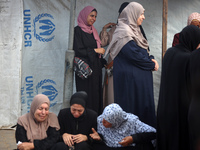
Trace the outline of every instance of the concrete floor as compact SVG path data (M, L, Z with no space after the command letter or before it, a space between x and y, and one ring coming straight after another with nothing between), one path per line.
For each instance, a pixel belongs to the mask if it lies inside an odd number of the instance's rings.
M15 140L15 130L7 129L0 129L0 150L13 150L17 148Z

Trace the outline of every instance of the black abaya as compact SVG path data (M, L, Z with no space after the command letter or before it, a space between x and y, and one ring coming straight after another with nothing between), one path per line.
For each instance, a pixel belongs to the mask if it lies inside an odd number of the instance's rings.
M189 70L189 61L191 53L197 47L200 42L200 31L198 27L190 25L186 27L181 31L179 41L180 39L180 44L168 49L165 55L163 60L162 69L159 99L157 113L157 149L160 150L184 150L182 149L189 150L189 139L188 116L188 112L191 99L191 90Z
M189 75L188 64L190 55L190 51L185 50L184 47L176 46L176 47L168 49L164 57L162 68L161 82L159 100L158 104L157 117L158 124L157 125L157 136L158 150L178 150L189 149L188 144L189 139L187 119L188 110L190 102L190 99L188 91Z
M200 148L200 118L199 120L200 112L200 91L199 93L200 85L200 49L199 49L192 52L190 60L190 74L191 78L192 96L192 100L190 105L188 117L189 121L189 125L190 141L190 150L199 150Z
M76 81L76 90L79 91L85 91L88 95L88 99L86 103L86 107L91 109L95 111L99 114L101 114L103 108L102 89L102 68L105 62L104 63L105 60L101 57L100 59L99 55L93 50L98 47L97 46L96 40L94 38L93 34L91 34L84 32L78 25L76 28L75 26L74 37L74 47L75 55L83 60L87 63L88 63L92 70L93 71L91 76L90 76L86 79L82 79L76 75L75 77Z

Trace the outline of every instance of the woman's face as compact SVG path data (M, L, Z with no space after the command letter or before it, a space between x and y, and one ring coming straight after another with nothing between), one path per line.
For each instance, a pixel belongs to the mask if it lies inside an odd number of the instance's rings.
M72 105L71 105L70 109L72 114L74 117L75 118L79 118L83 113L85 109L82 105L78 104L74 104Z
M35 119L39 122L41 122L45 121L48 116L49 110L49 105L46 103L44 103L40 105L41 106L37 108L34 114Z
M106 121L104 118L102 122L104 126L104 127L109 128L113 127L112 126L112 124L107 121Z
M95 11L93 11L88 15L87 20L87 24L90 26L92 26L96 20L97 14L97 12Z
M200 28L200 24L199 20L195 19L192 20L190 25L194 25Z
M144 12L143 12L137 20L137 24L138 26L142 25L143 20L145 19Z

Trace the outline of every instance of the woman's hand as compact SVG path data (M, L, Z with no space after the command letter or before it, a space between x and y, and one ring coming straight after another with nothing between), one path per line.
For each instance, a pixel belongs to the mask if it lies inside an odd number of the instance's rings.
M98 48L94 49L96 53L104 55L103 54L105 53L105 49L103 48Z
M125 147L126 146L128 146L133 143L133 139L132 136L128 136L124 138L123 138L121 142L119 142L119 144Z
M74 144L75 143L79 143L85 141L89 140L88 139L86 135L80 134L76 134L78 135L74 135L72 136Z
M17 149L22 150L30 150L34 149L34 144L32 143L26 142L24 142L20 144L17 146Z
M105 30L109 28L113 28L111 27L116 25L116 23L109 23L107 24L103 27L103 30Z
M155 66L154 71L158 71L159 66L158 62L154 59L151 60L155 63Z
M73 146L74 145L73 136L73 135L66 133L65 132L62 136L64 143L69 146Z
M91 134L90 135L91 138L95 140L101 140L101 138L94 128L92 128L93 133Z

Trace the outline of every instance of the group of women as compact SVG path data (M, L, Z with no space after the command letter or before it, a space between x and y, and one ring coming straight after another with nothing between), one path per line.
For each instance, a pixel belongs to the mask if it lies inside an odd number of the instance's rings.
M152 71L157 71L159 67L157 62L152 55L149 54L149 45L144 35L142 34L141 25L144 19L145 19L143 6L136 2L132 2L126 4L120 13L116 24L107 24L103 29L100 35L102 40L99 39L93 25L89 25L89 21L88 17L95 12L93 23L96 21L97 10L90 6L83 9L90 9L85 18L85 25L90 28L90 32L84 32L84 28L78 27L82 33L75 35L75 42L77 35L82 41L82 43L74 42L75 55L80 57L83 56L79 51L83 48L87 52L86 61L91 67L95 65L93 58L98 61L101 67L105 65L105 61L101 61L109 54L108 63L106 66L109 70L112 66L113 81L110 94L114 93L110 100L118 104L122 109L139 117L141 121L157 128L157 149L161 150L174 149L197 149L200 145L200 132L198 128L199 122L196 115L199 114L198 103L199 72L198 65L199 45L199 25L200 27L199 18L192 18L200 15L197 13L193 13L188 19L188 24L179 34L175 36L175 41L173 43L173 47L168 49L163 59L161 81L157 115L156 119L153 91L153 84ZM99 87L98 99L91 98L87 103L88 106L92 109L97 109L90 104L95 102L98 104L98 114L101 114L102 102L102 86L101 82L94 87L92 83L99 81L101 81L101 69L99 66L99 77L94 73L92 76L85 80L76 80L76 85L80 84L85 87L81 88L81 89L77 86L77 90L84 90L91 96L95 94L94 88ZM99 43L104 46L105 38L102 37L109 26L112 26L108 36L106 35L108 47L102 59L102 53L99 53L97 49ZM90 45L86 46L88 41L93 41L93 46ZM80 35L85 35L90 36L91 39L85 38ZM85 43L83 47L77 48L77 45L81 45ZM95 67L93 72L98 72ZM90 55L91 47L93 55ZM108 91L106 95L110 95Z
M18 149L22 150L29 149L52 149L61 149L64 142L66 149L81 149L91 149L90 146L78 146L74 143L80 143L85 141L93 144L93 149L134 149L138 150L145 149L154 149L153 145L156 131L154 127L155 123L155 112L153 96L153 87L152 70L158 70L158 63L153 57L149 55L149 46L141 31L140 27L144 19L144 9L142 5L136 2L132 2L124 5L120 12L116 28L112 36L112 40L108 47L108 53L113 62L114 92L114 103L106 106L103 112L102 69L106 65L105 54L105 49L101 47L101 40L97 31L93 25L96 20L97 15L97 11L93 6L88 6L81 10L78 16L78 26L75 27L74 34L74 46L75 56L80 58L88 64L92 70L92 75L85 79L81 79L79 76L75 75L76 83L76 88L77 92L83 91L87 93L87 97L85 103L81 102L82 97L74 98L78 104L72 103L69 109L61 110L57 118L54 114L49 112L49 103L47 96L40 94L35 97L31 105L31 111L18 119L16 134L16 140L18 143ZM87 128L83 126L83 122L90 123L84 119L92 112L85 109L86 108L99 115L96 120L97 127L91 126L90 135L85 135L78 133ZM59 121L70 118L74 121ZM64 128L71 133L65 133ZM85 129L79 129L81 125ZM60 144L60 137L63 143ZM89 119L93 121L96 119Z
M74 38L74 46L75 56L80 58L86 62L91 68L93 70L92 75L85 79L81 79L79 76L75 75L76 83L76 91L86 91L89 97L87 103L87 108L93 109L95 111L100 115L103 109L102 73L102 69L105 65L108 69L110 63L113 63L113 82L110 78L111 88L107 93L108 98L112 101L120 105L121 108L127 112L135 114L144 122L155 127L156 121L155 109L153 91L153 82L152 71L157 71L159 67L157 62L152 55L149 54L149 45L143 33L142 35L141 24L145 18L144 13L144 9L142 5L136 2L127 3L126 1L120 8L117 24L111 23L106 25L100 35L101 39L93 25L96 20L97 15L97 11L94 7L90 6L85 7L79 14L78 19L78 26L75 27ZM109 31L109 35L104 34L109 26L113 26L110 33ZM104 55L105 49L100 46L105 46L109 43L106 53ZM105 59L109 55L108 65Z
M188 18L188 23L186 27L179 33L174 36L173 46L167 50L163 59L161 78L160 90L157 113L157 145L158 150L166 150L173 149L180 150L184 149L193 150L198 150L200 147L200 132L199 128L200 124L199 117L200 112L199 97L200 82L199 78L200 72L198 60L200 57L199 53L200 51L199 46L200 48L200 14L195 12L191 14Z
M101 33L101 40L97 31L93 25L96 20L97 15L97 11L93 6L88 6L81 10L78 16L78 26L75 27L74 34L74 46L75 56L78 57L88 64L92 70L92 74L87 78L83 79L76 75L76 90L87 92L87 97L84 102L80 101L81 97L75 98L76 102L70 103L70 109L60 111L59 118L65 119L65 115L73 120L74 124L70 125L69 121L64 121L61 129L55 114L49 112L49 99L44 95L40 94L35 97L31 105L31 109L29 113L19 118L16 133L16 139L18 143L18 149L22 150L31 149L52 149L62 149L57 147L62 145L56 144L60 137L60 132L65 145L67 145L66 149L74 149L74 143L79 143L86 141L93 144L84 149L92 149L92 146L95 150L102 149L132 149L137 150L154 149L153 145L156 131L155 127L157 126L157 150L186 149L196 150L199 147L200 139L198 127L200 124L196 114L200 114L198 104L200 80L199 81L200 69L197 63L200 54L198 48L200 41L200 29L194 25L189 25L182 30L179 35L179 43L174 47L167 50L163 61L159 101L156 121L153 91L153 84L152 71L157 71L159 66L153 55L149 55L149 45L141 27L142 23L145 18L144 13L145 10L142 5L136 2L124 3L120 9L117 24L111 23L106 25ZM112 67L111 76L113 75L113 82L111 88L111 104L107 103L103 111L102 67L109 69ZM96 113L97 122L97 126L91 126L86 136L79 133L79 126L83 125L84 119L92 112L84 110L86 108ZM113 27L109 36L103 35L110 26ZM65 134L64 127L69 132L75 131L73 134ZM109 44L106 53L103 47ZM106 61L107 54L109 54L108 65ZM75 149L82 149L84 146L75 147ZM103 44L107 37L107 44Z
M88 96L85 91L80 91L75 93L71 96L70 103L70 108L65 108L60 110L58 117L53 113L49 112L50 102L47 96L42 94L36 95L31 103L30 112L22 116L18 119L16 131L15 136L16 134L17 149L20 150L71 150L100 150L104 149L111 150L113 149L118 150L154 150L153 144L156 137L156 129L140 121L138 117L132 114L124 112L119 105L114 103L107 106L106 107L101 115L98 116L96 112L90 109L86 108L86 103Z

